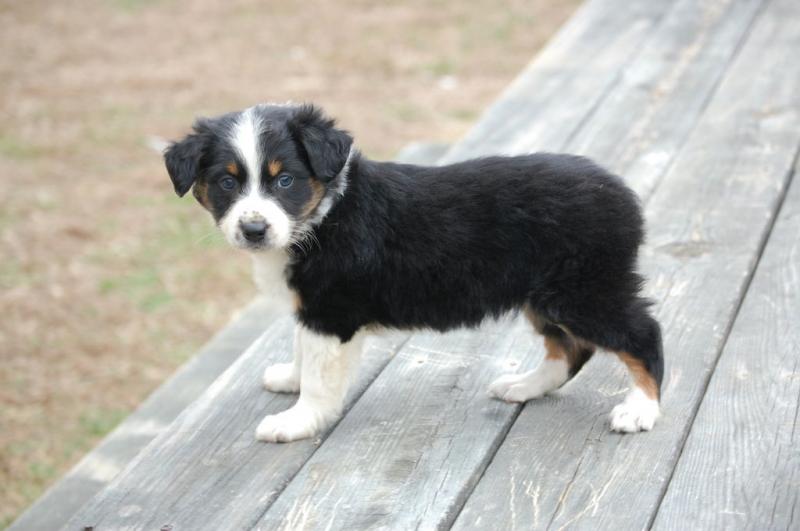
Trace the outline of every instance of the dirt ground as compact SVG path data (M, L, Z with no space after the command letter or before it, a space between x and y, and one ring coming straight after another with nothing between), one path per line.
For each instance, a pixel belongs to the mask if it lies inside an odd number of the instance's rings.
M246 257L227 251L208 216L189 198L175 198L158 154L146 146L149 135L175 138L184 133L195 115L220 113L262 101L315 101L339 118L368 156L389 158L408 141L455 142L577 6L578 0L515 0L502 5L492 0L424 0L375 2L334 0L268 1L81 0L62 2L0 0L0 341L0 525L1 529L109 430L254 295Z

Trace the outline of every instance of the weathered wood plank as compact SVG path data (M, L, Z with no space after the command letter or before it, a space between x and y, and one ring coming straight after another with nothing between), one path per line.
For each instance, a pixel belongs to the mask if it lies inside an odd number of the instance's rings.
M540 99L549 108L561 105L560 119L564 119L564 113L570 113L575 119L574 124L580 123L589 107L582 112L565 103L562 99L566 93L577 89L578 96L572 99L583 101L583 96L599 79L599 70L603 70L606 80L612 80L628 60L628 54L635 50L641 40L646 39L650 29L668 7L665 3L640 4L632 7L622 0L594 0L587 3L581 11L549 46L549 60L542 62L542 68L553 68L559 65L569 67L561 74L561 85L550 90L550 100ZM592 54L592 72L577 61L569 64L563 58L581 58L585 63ZM110 490L126 490L126 482L135 480L121 478ZM574 83L575 75L586 72L585 83ZM115 496L105 496L109 508L113 513ZM597 61L596 54L603 49L605 59ZM144 457L143 462L147 463L148 457ZM157 496L152 492L147 495Z
M240 312L239 316L217 334L189 361L157 389L130 415L14 522L8 531L55 530L66 521L92 497L108 484L134 457L181 413L192 402L263 333L266 325L280 317L267 301L258 298Z
M310 460L281 494L259 523L258 529L362 529L373 528L396 529L431 528L437 523L453 518L477 479L475 471L483 468L516 416L517 409L487 397L486 389L494 378L522 364L528 365L541 356L538 345L533 345L530 325L523 319L483 325L481 333L466 331L445 334L427 333L414 335Z
M800 355L800 328L796 325L800 311L800 184L797 178L800 167L796 166L794 179L729 338L718 363L655 521L655 529L800 529Z
M656 38L650 39L637 58L624 72L618 82L567 146L567 151L584 155L598 161L624 176L644 201L649 197L695 126L719 83L746 37L755 17L766 2L762 0L690 0L677 2L658 28ZM514 150L543 149L523 136L514 144Z
M535 145L562 148L613 86L662 18L672 7L672 2L632 2L624 0L592 0L586 2L530 64L488 109L476 125L439 162L446 163L490 154L509 153L516 139L523 136Z
M293 319L284 318L273 325L196 401L189 407L138 456L111 484L79 511L64 528L72 530L92 526L98 529L158 529L169 523L176 529L243 529L254 523L264 509L316 449L319 441L308 440L285 445L269 445L257 442L254 436L255 427L263 416L285 410L296 401L296 395L282 395L266 392L261 386L261 376L265 366L290 359ZM381 369L407 336L403 334L395 334L377 341L371 339L365 350L365 363L348 400L351 404Z
M598 74L588 67L570 73L573 81L548 96L552 99L543 103L545 95L537 90L537 84L553 84L551 63L563 59L560 52L543 52L483 117L465 139L454 147L441 162L489 153L491 148L504 153L521 153L533 151L566 151L590 157L625 177L643 199L647 199L666 171L693 128L748 31L764 0L682 0L675 3L650 31L652 37L643 43L629 64L623 64L599 93L589 94L589 90L597 90ZM464 143L477 144L488 141L470 154L461 149ZM507 119L513 115L520 127L511 127Z
M650 524L731 324L788 179L800 137L800 63L793 60L800 43L800 28L793 22L800 13L800 5L790 0L780 0L768 5L703 116L645 210L650 230L642 267L652 281L648 289L659 303L658 316L664 328L667 366L663 396L664 416L653 432L629 437L609 433L605 416L624 388L622 369L612 370L612 357L596 358L555 398L526 405L457 520L455 528L555 528L622 529L645 528Z
M427 374L410 384L402 383L409 370L403 361L408 357L402 353L384 371L372 387L387 389L378 396L369 391L362 399L371 405L355 408L267 512L260 526L267 529L284 522L313 528L323 522L332 523L333 528L359 528L367 525L405 528L445 526L450 522L463 498L480 475L494 446L519 408L506 406L490 430L474 418L475 412L485 410L487 398L476 394L474 402L464 401L460 390L441 389L425 399L442 403L435 416L419 416L415 408L396 398L409 396L409 388L435 378L437 373ZM651 65L651 79L667 75L680 79L688 77L695 92L687 93L678 82L666 88L652 81L650 91L660 93L659 97L642 97L632 101L630 113L620 113L616 122L637 124L645 113L659 132L654 141L666 145L657 147L669 161L682 143L671 139L672 134L682 141L696 121L696 116L711 93L755 15L759 2L719 2L705 5L707 16L692 1L680 2L636 61ZM375 419L373 408L382 408L402 429L389 432L391 447L382 439L362 441L359 429L363 430ZM413 464L413 474L397 484L385 479L392 476L393 456L399 454ZM448 351L449 345L466 341L465 332L438 338L426 338L423 349ZM690 99L683 120L671 122L661 130L658 118L680 106L679 101ZM482 381L487 384L502 372L499 366L487 366L482 362L468 370L486 374ZM684 54L691 50L690 57L677 67L663 57L666 53ZM481 352L494 352L501 362L507 354L491 345L478 342L474 347ZM622 93L647 92L632 83L622 83ZM451 463L453 452L446 451L459 445L467 446L469 451L462 450L457 461ZM554 146L561 140L560 133L537 139ZM590 403L585 409L593 422L598 409ZM468 427L477 423L484 429L480 438ZM569 432L552 430L552 437L570 437ZM427 433L422 445L410 433ZM638 150L651 149L654 143L639 142ZM616 123L610 129L612 134L626 129ZM536 361L542 354L536 341L534 347ZM429 448L446 449L437 455L431 455ZM474 363L467 352L463 363ZM609 149L608 157L616 156L615 149ZM594 124L595 131L602 130L603 124ZM680 28L680 38L675 37L676 28ZM336 513L335 520L323 518ZM393 494L381 501L388 491Z

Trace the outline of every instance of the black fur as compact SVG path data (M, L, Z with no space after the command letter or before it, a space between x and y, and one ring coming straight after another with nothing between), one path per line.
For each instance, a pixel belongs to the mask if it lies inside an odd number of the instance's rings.
M352 143L352 137L346 132L334 127L334 121L323 116L317 108L308 105L301 107L297 113L287 123L289 130L300 147L304 158L308 163L315 176L323 182L329 182L341 171L347 159Z
M525 305L551 323L561 325L577 337L610 350L628 352L642 359L659 383L663 372L659 326L647 313L648 302L638 295L642 281L635 271L637 251L643 237L643 222L636 196L620 180L584 158L569 155L537 154L514 157L490 157L438 168L375 162L359 157L351 165L347 192L315 232L319 244L307 250L297 249L298 260L289 267L289 282L304 301L299 317L308 326L326 334L335 334L345 341L364 325L377 324L393 328L431 328L442 331L461 326L475 326L488 316L496 317Z

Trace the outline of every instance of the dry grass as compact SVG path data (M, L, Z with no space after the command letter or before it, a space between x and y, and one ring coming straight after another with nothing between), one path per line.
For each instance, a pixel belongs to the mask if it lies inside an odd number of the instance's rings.
M159 157L146 147L147 135L180 136L196 114L213 114L263 101L314 100L340 119L369 156L389 157L410 140L455 141L570 13L578 1L515 0L500 8L491 0L382 2L309 0L305 2L90 0L59 2L0 0L0 256L0 528L106 433L253 294L246 260L225 250L208 218L192 201L174 198Z

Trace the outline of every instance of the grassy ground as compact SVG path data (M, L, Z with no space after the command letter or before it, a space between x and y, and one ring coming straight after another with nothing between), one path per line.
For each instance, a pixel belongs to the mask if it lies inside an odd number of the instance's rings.
M147 147L148 134L178 138L197 114L213 114L263 101L312 100L321 104L354 134L360 147L371 157L389 157L411 140L455 141L570 14L578 0L514 0L501 7L492 0L424 0L373 2L362 0L253 1L85 0L62 2L0 0L0 239L0 529L131 410L253 295L246 259L225 249L209 218L191 199L174 198L159 156Z

